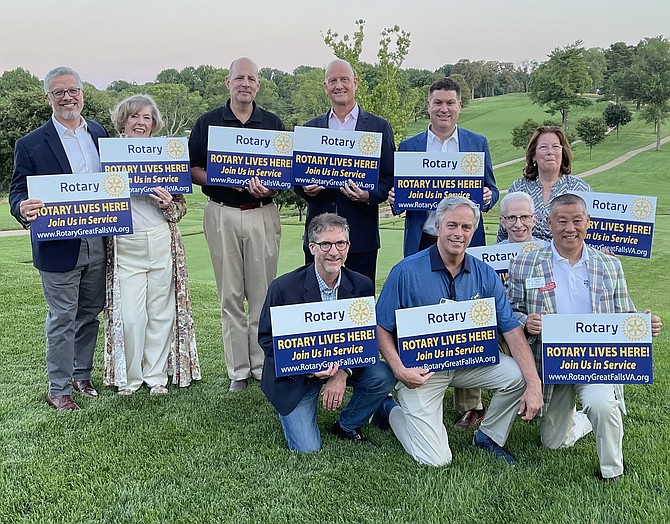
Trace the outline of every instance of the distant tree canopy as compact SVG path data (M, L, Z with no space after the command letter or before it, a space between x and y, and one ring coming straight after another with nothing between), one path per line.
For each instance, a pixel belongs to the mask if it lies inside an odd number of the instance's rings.
M606 138L607 130L607 126L602 117L586 117L581 119L577 122L576 131L581 140L589 147L589 157L591 158L593 147L600 143Z
M581 95L588 92L592 84L580 40L563 48L556 48L549 56L549 60L541 64L531 75L530 94L531 100L536 104L547 107L547 112L551 114L560 112L562 116L562 122L565 129L569 130L569 112L572 107L587 105L591 103Z
M624 100L634 104L640 115L655 127L659 148L661 125L670 113L670 43L661 36L645 38L635 46L617 41L605 49L596 48L584 49L579 41L553 51L545 62L524 61L519 63L462 59L452 64L444 64L433 70L402 67L411 45L410 34L396 25L383 29L377 45L376 64L360 61L365 41L365 21L358 19L352 34L340 36L330 28L321 37L336 56L349 60L359 77L357 99L363 107L388 119L392 125L398 141L405 136L409 122L427 117L426 104L430 83L443 76L451 76L461 84L463 106L473 99L515 92L528 92L533 101L545 107L550 114L560 113L563 126L568 130L570 108L587 103L583 93L599 93L618 104L610 104L607 111L620 111ZM224 105L229 96L225 81L229 70L202 64L181 69L169 68L159 72L154 80L141 85L121 79L114 80L103 91L85 83L85 117L99 120L113 133L109 113L114 104L129 94L148 93L155 98L166 120L165 135L187 135L199 113ZM17 139L44 123L51 114L40 79L23 67L0 74L0 192L7 191L12 172L14 143ZM261 87L257 97L257 104L279 115L290 129L326 111L330 104L323 90L324 70L303 64L290 73L267 66L260 69ZM516 145L524 148L530 125L513 136ZM615 124L613 115L604 115L609 125L618 128L626 123L622 120Z

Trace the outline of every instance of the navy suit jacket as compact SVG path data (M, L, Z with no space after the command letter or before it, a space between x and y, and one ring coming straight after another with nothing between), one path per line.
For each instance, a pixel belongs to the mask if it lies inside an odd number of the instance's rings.
M72 173L72 169L51 117L45 124L18 140L15 145L14 152L14 171L10 187L10 194L9 198L11 213L25 228L29 225L21 218L19 208L20 202L28 198L26 176ZM72 270L75 266L78 258L80 246L80 239L65 239L41 242L32 242L33 263L37 269L53 272L66 272ZM109 136L104 127L96 121L86 120L89 132L98 148L98 138Z
M268 399L281 415L288 415L302 399L310 381L320 380L303 375L276 377L270 310L273 306L289 305L321 301L321 295L315 273L314 263L285 274L273 281L269 287L259 321L258 340L265 354L264 364L261 382L261 388ZM374 296L374 285L368 277L342 267L338 299Z
M305 198L308 204L305 226L304 245L308 244L307 228L311 220L317 215L328 212L337 214L344 217L348 220L350 228L350 253L358 253L378 250L380 246L379 225L379 204L387 200L389 190L393 187L394 160L395 144L392 129L388 121L365 111L359 107L359 114L356 124L356 131L382 132L382 139L379 177L376 191L370 193L369 203L354 203L337 188L333 189L325 189L313 197L307 196L301 186L296 186L296 192ZM309 121L304 126L311 127L328 128L329 112Z
M492 163L487 141L484 136L471 132L460 127L457 127L459 147L460 152L485 152L484 186L490 188L492 195L491 200L481 211L487 211L493 207L499 198L499 194L494 176ZM404 257L418 252L423 228L428 212L424 211L407 211L405 219L404 244ZM428 130L426 130L400 143L398 151L426 151ZM485 245L485 235L482 217L470 244L472 247Z

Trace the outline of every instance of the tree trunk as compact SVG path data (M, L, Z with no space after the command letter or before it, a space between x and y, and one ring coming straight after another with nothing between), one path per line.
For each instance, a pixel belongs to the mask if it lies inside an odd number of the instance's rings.
M656 136L657 140L656 145L656 151L660 151L661 149L661 122L659 119L656 123Z

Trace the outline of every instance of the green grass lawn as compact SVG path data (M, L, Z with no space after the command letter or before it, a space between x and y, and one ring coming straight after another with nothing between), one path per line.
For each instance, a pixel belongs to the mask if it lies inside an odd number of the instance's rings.
M146 390L128 398L118 397L111 388L101 388L100 399L77 398L84 409L73 413L57 413L47 407L43 323L46 309L37 272L32 266L28 236L1 238L0 274L2 302L0 313L0 469L0 523L274 523L278 522L507 523L665 523L670 513L670 339L667 330L654 342L654 385L627 387L624 446L627 474L619 484L605 485L592 478L598 464L593 434L568 450L551 451L540 447L537 423L517 421L507 445L520 461L514 470L471 447L471 433L448 429L454 462L442 469L418 465L405 452L392 434L373 428L365 429L375 447L356 447L325 434L323 451L306 456L287 451L276 414L254 382L243 394L229 394L221 341L219 305L209 257L202 232L203 195L198 190L187 197L189 212L179 225L186 243L203 380L185 389L171 388L168 397L150 397ZM667 320L670 316L667 290L670 261L670 187L669 180L670 150L645 152L614 169L588 178L595 191L655 195L659 198L652 260L621 258L637 308L650 308ZM377 290L402 253L402 218L382 219ZM302 264L301 239L304 225L284 211L279 274ZM630 123L611 146L608 141L594 150L612 148L598 162L631 149L617 142L650 144L654 137ZM486 121L486 111L477 109L478 100L462 113L463 126L487 134L477 123ZM484 217L490 243L497 229L497 206ZM4 204L0 204L0 230L17 227ZM94 382L102 384L102 333L98 342ZM500 107L500 118L511 119L521 96L511 94L509 107ZM338 415L319 411L318 423L324 431ZM449 390L445 403L447 428L454 418Z
M4 363L0 371L0 522L181 523L204 522L526 522L530 523L581 522L664 522L670 510L667 494L670 484L668 373L670 369L668 332L654 343L656 382L650 386L627 386L628 414L624 447L628 472L621 483L606 486L591 477L598 464L593 436L587 437L570 450L552 451L540 447L537 424L518 421L513 430L508 446L519 457L519 466L513 470L472 448L468 432L449 430L454 462L447 468L433 468L416 464L403 450L391 433L371 428L366 431L376 447L355 447L325 434L323 451L303 457L286 450L277 416L254 382L243 394L228 393L221 344L218 300L213 282L207 278L192 278L191 283L203 380L184 390L171 387L169 397L151 398L146 390L129 398L117 397L111 388L102 388L99 400L81 399L82 411L58 414L44 404L45 389L43 318L45 310L37 272L31 267L27 237L0 239L4 256L0 262L3 306L0 312L0 352ZM670 313L664 287L669 259L670 218L666 215L658 218L653 260L623 260L637 307L649 307L667 318ZM383 248L401 242L398 228L382 229ZM299 226L284 227L284 248L290 248L288 238L299 239ZM327 429L337 415L320 411L319 426ZM97 352L94 380L101 385L102 352ZM447 424L453 419L450 398L445 399Z

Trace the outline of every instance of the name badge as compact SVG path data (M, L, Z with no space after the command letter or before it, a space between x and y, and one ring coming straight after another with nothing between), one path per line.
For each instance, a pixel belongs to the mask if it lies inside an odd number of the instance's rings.
M529 289L533 289L542 288L545 284L545 282L544 277L534 277L530 278L526 278L526 288Z

